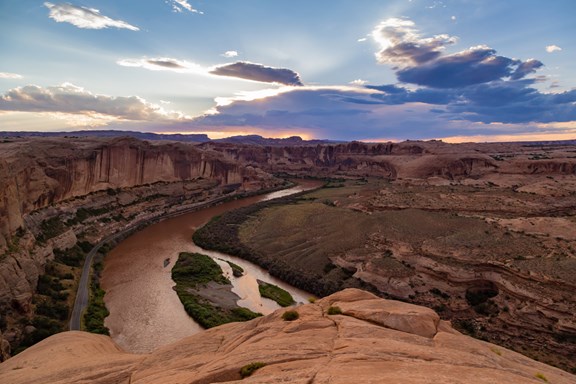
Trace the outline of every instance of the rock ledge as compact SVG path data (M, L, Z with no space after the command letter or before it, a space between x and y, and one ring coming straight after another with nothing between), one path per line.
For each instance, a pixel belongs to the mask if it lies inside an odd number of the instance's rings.
M282 320L284 309L246 323L232 323L203 332L145 355L123 353L108 337L78 332L67 332L52 336L0 365L0 381L14 384L35 382L50 383L193 383L236 382L241 380L240 368L254 362L264 362L265 366L243 381L249 383L378 383L391 382L416 383L543 383L544 379L556 384L576 383L576 376L535 361L515 352L465 336L452 329L448 322L440 321L435 312L429 309L400 302L382 299L361 290L347 289L310 304L298 306L299 319L289 322ZM343 314L328 315L328 308L338 306Z

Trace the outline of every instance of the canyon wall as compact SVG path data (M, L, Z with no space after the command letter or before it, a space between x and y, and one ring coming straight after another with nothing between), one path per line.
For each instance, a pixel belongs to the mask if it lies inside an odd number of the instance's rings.
M575 175L576 161L571 147L559 158L550 151L514 144L469 144L451 145L436 141L425 142L320 144L302 142L297 145L277 146L250 145L208 142L197 145L189 143L167 142L151 143L129 138L63 138L11 138L0 143L0 331L7 329L2 325L8 312L29 316L32 296L47 261L54 257L54 249L67 249L81 239L94 243L111 233L117 232L136 223L143 223L173 210L190 207L200 202L215 199L236 191L253 191L278 187L282 182L271 174L307 177L375 177L390 180L405 180L443 183L480 181L485 184L494 183L522 188L521 177L542 176L546 189L559 187L545 178L551 175ZM535 185L529 193L542 193L541 185ZM54 227L53 219L67 225ZM9 340L17 339L19 335L9 334Z
M230 184L240 184L245 181L246 171L236 162L228 161L214 152L201 150L194 146L181 143L158 144L154 145L134 139L123 138L112 140L97 140L33 139L18 142L2 144L3 151L0 160L0 182L2 186L0 190L0 215L3 219L0 231L4 239L22 225L22 216L33 211L70 198L109 188L127 188L139 185L161 181L170 182L204 178L214 179L223 185Z
M44 273L46 263L54 258L54 250L65 250L77 245L77 235L94 244L112 233L118 233L128 227L176 210L188 208L203 201L216 199L233 191L250 191L277 187L280 182L263 171L224 157L221 153L184 143L151 143L129 138L107 139L85 138L26 138L0 143L0 330L12 344L21 339L24 333L17 319L23 317L29 319L33 312L32 298L37 286L39 276ZM6 358L5 347L0 360Z

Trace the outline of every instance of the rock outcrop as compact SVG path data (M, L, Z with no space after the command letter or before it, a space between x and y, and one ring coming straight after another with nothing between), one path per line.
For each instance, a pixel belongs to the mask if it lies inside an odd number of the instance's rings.
M397 382L408 383L544 383L567 384L576 382L576 376L538 362L506 349L459 334L429 309L400 302L384 300L361 290L349 289L309 304L294 308L299 314L299 319L290 322L282 320L283 308L272 314L246 323L233 323L205 331L145 355L135 355L122 352L108 337L76 332L66 332L50 337L0 365L0 379L13 384L40 382L47 384L60 383L181 383L247 382L252 383L374 383ZM253 363L263 363L252 375L242 379L241 369ZM340 308L341 314L328 315L329 308Z

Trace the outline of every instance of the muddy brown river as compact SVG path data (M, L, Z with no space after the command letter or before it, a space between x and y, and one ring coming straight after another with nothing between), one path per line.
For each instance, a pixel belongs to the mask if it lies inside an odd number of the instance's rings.
M124 350L135 353L147 353L157 348L202 331L202 328L187 315L176 293L172 288L175 284L171 278L171 269L176 261L180 252L201 252L209 255L217 260L234 285L233 291L241 298L237 304L265 314L272 312L279 307L275 302L260 297L256 278L279 286L289 291L297 302L305 302L310 295L271 276L262 268L236 257L201 249L192 242L192 233L213 217L229 210L318 187L319 182L303 181L298 186L286 190L230 202L173 218L149 226L124 240L106 256L102 275L101 284L106 293L104 300L110 313L104 324L109 328L111 336ZM232 277L229 265L221 260L230 260L244 268L245 276L238 278Z

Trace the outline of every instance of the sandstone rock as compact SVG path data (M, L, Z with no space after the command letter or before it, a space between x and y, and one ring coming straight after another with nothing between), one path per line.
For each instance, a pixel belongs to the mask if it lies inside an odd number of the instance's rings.
M349 289L309 304L293 308L300 313L299 319L289 322L282 320L283 308L272 314L246 323L234 323L214 328L187 338L146 355L131 355L120 351L108 337L77 332L68 332L52 336L0 365L0 379L13 384L36 382L49 383L117 383L148 384L240 382L240 368L254 362L261 362L266 365L241 381L248 383L385 383L389 382L414 383L541 383L544 377L549 383L562 384L576 383L576 376L538 362L506 349L459 334L445 322L438 322L429 309L382 299L357 289ZM370 320L381 318L385 312L393 313L397 321L387 324ZM345 314L327 316L326 309L333 305L339 305Z

